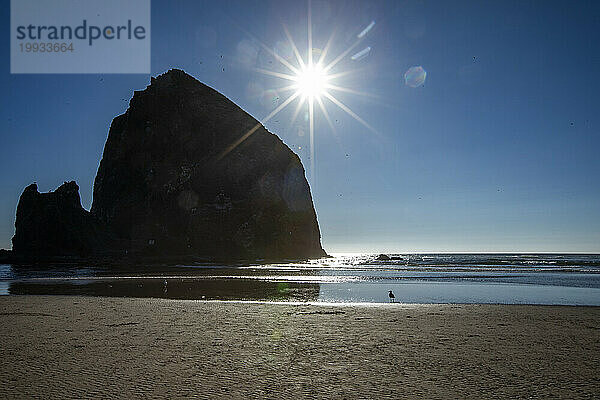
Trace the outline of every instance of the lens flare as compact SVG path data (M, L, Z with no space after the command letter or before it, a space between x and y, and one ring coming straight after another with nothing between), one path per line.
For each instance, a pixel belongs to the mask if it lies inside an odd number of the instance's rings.
M366 48L358 52L351 57L351 60L355 61L359 61L367 57L369 54L371 50L371 47L366 47Z
M420 66L413 66L406 71L404 75L405 83L408 86L415 88L423 85L426 79L426 71Z

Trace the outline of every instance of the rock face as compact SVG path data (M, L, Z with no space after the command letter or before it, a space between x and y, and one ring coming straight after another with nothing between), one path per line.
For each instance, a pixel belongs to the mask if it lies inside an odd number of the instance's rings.
M13 240L13 252L17 254L24 254L34 257L57 256L87 256L94 253L97 248L111 246L106 229L99 224L90 213L81 207L79 188L75 181L65 183L53 192L47 193L39 193L35 183L27 187L22 194L18 203L15 226L16 230Z
M384 254L379 254L376 258L376 260L381 261L390 261L391 259L388 255Z
M300 159L276 136L270 133L257 121L225 97L180 70L172 70L152 80L146 89L135 93L126 112L113 120L95 181L91 213L81 207L77 185L73 182L66 183L52 193L39 194L35 184L26 188L19 201L13 245L14 253L44 256L86 255L116 252L120 254L176 257L193 256L225 259L248 258L303 258L325 256L320 241L320 233L310 191Z

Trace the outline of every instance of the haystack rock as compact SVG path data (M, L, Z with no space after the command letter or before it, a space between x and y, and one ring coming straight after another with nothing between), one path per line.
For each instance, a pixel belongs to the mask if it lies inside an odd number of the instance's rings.
M91 215L111 232L126 252L134 254L172 256L197 256L224 259L247 258L312 258L326 255L320 244L320 233L309 187L301 161L277 136L269 132L255 119L224 96L180 70L174 69L153 79L145 90L135 92L127 111L113 120L95 181Z

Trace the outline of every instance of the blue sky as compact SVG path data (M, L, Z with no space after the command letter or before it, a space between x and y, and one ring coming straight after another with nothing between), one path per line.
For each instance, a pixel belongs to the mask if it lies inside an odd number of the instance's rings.
M315 113L315 169L310 180L325 249L330 252L391 251L411 252L430 251L600 252L600 176L599 137L600 3L592 1L359 1L312 1L313 47L322 49L336 27L329 58L341 54L372 21L376 23L359 45L333 68L333 72L351 71L334 83L371 96L342 92L331 92L378 132L373 133L328 100L324 100L338 136L334 135L320 112ZM4 1L0 31L7 40L1 41L0 84L3 89L0 118L0 247L10 248L17 199L24 187L35 180L43 191L52 190L68 179L78 181L84 208L91 206L93 181L112 119L126 110L131 94L149 84L149 75L11 75L9 55L10 2ZM281 72L287 70L258 45L259 40L271 49L286 40L282 24L286 25L304 57L307 51L307 3L299 1L184 1L172 2L152 0L151 71L154 76L176 66L219 91L260 120L270 113L274 103L257 97L253 88L274 89L289 83L254 71L256 66ZM311 165L307 124L302 111L294 124L290 124L295 102L264 125L298 153L308 171ZM404 71L413 66L421 66L428 72L424 86L413 88L404 84ZM366 57L355 61L350 56L368 46L371 50ZM290 93L280 93L280 102Z

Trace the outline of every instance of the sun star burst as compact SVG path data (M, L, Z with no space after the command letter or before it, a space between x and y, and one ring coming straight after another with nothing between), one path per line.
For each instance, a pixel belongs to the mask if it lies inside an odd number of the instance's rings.
M311 99L318 98L322 95L326 87L328 79L329 79L326 73L319 64L308 64L300 70L296 77L296 83L297 81L296 89L303 97Z
M256 72L292 82L288 85L277 89L281 92L292 91L292 94L267 115L261 122L244 134L235 142L228 147L218 158L221 159L250 136L263 124L263 125L295 100L298 99L298 103L292 117L292 124L302 108L306 103L308 114L310 149L310 177L314 179L315 162L314 141L314 122L315 118L314 107L316 102L333 133L337 136L336 130L332 122L323 99L327 99L331 104L335 105L372 132L377 133L376 130L332 94L332 90L362 96L375 97L370 94L353 90L333 83L335 79L351 73L351 71L343 71L333 74L329 72L364 40L368 31L376 24L372 21L357 37L356 41L344 51L327 64L324 64L334 38L333 32L329 38L317 61L313 62L313 46L311 12L311 5L309 0L308 18L307 59L303 59L291 35L284 24L283 28L294 56L296 65L289 59L283 57L259 40L255 39L260 45L265 50L284 67L288 69L288 73L259 68L255 68Z

